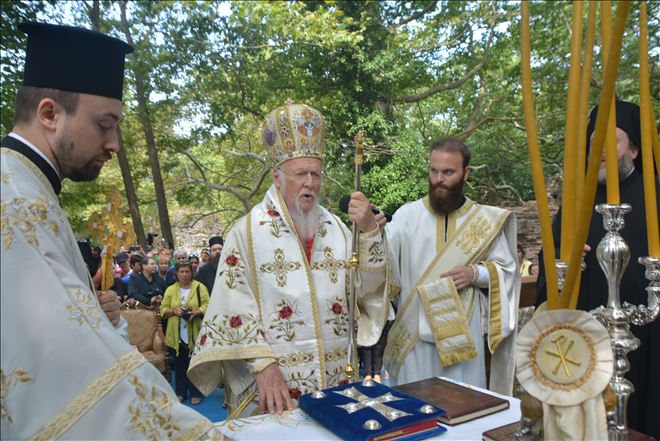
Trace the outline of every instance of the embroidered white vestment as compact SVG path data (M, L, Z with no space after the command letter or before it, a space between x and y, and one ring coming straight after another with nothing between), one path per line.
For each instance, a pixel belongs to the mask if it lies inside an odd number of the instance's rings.
M101 309L96 296L90 289L90 278L69 223L49 182L42 172L24 156L12 150L2 148L0 177L1 183L2 247L1 270L1 431L3 439L183 439L222 438L209 420L179 402L164 376L118 333Z
M240 413L255 396L255 373L272 362L278 363L293 398L312 391L337 385L345 379L349 326L347 305L349 278L348 260L351 255L351 233L339 219L323 208L309 263L305 253L305 245L300 242L279 191L272 185L264 199L234 226L226 239L218 267L217 278L191 362L189 377L203 393L210 393L224 377L225 392L234 415ZM386 285L386 257L384 240L379 231L360 235L360 259L358 297L358 342L362 345L373 345L378 340L388 312Z

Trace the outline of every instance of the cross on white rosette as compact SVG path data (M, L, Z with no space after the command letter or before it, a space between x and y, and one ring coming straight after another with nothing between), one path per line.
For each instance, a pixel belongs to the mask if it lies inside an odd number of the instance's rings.
M336 406L346 410L349 414L365 408L371 408L383 416L391 422L397 419L412 414L388 406L383 403L404 399L396 396L389 392L378 397L371 398L358 391L355 387L333 392L357 401Z

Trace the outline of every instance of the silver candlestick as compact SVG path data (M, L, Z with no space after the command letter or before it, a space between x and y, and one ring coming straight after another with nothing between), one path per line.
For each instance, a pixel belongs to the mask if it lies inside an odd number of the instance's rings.
M660 257L655 257L647 256L638 258L639 263L645 266L645 276L650 282L646 289L647 293L647 306L641 305L636 307L626 302L623 303L623 308L629 310L632 323L638 326L646 325L656 319L660 310Z
M626 410L629 397L634 391L634 385L623 376L631 368L626 355L639 347L640 341L630 332L630 323L641 325L651 322L658 313L658 297L660 287L649 287L649 308L643 306L634 306L627 303L620 304L620 283L630 258L630 249L618 232L625 226L624 215L632 210L630 204L601 204L596 207L596 211L603 215L603 222L606 233L597 248L597 259L608 281L608 307L601 306L590 312L607 327L614 356L614 372L610 385L616 397L616 403L613 414L608 415L608 425L609 439L613 441L628 441L628 435ZM649 268L658 267L657 259L645 258L650 260L646 272L653 273Z
M556 258L555 263L557 274L557 282L558 290L560 293L563 289L568 268L568 264L564 261Z
M562 292L568 270L568 263L560 259L556 259L555 263L557 274L558 292ZM586 264L583 258L581 258L580 271L584 271L586 268Z

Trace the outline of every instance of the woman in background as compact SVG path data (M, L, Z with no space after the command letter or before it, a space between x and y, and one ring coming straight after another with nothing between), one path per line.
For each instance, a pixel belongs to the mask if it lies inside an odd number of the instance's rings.
M209 297L206 287L198 281L193 280L193 270L189 261L184 261L176 264L174 271L175 283L167 288L160 308L161 316L167 320L166 339L166 345L176 352L175 365L175 390L180 401L187 399L189 391L191 396L191 405L197 405L202 401L203 395L190 381L186 374L189 366L191 353L200 330L203 317L208 305Z
M191 263L193 273L193 277L194 279L197 274L197 273L200 263L198 255L194 253L190 253L189 258L190 263Z

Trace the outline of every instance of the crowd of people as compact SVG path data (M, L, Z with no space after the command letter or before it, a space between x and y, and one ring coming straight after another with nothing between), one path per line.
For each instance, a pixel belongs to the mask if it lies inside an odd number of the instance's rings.
M116 127L121 122L124 57L134 49L118 39L78 28L32 23L21 27L28 35L23 89L17 94L15 128L2 142L3 255L2 262L2 364L3 386L2 432L8 439L67 438L150 439L222 437L207 419L180 402L189 398L194 405L223 383L231 418L295 408L300 395L351 381L345 369L352 349L362 348L366 374L377 380L384 366L394 385L442 375L511 395L514 372L512 345L516 332L521 272L531 275L531 266L518 255L516 218L510 210L478 203L467 197L463 189L470 176L471 151L462 139L447 137L432 142L427 156L428 190L424 197L401 206L389 223L362 192L352 193L347 214L360 236L356 238L340 219L320 204L325 156L325 117L310 105L289 103L267 114L261 133L272 166L271 185L261 201L235 223L225 238L212 236L198 255L163 242L153 251L132 247L114 255L114 287L101 293L100 249L76 240L57 198L64 178L83 182L96 179L104 163L119 149ZM158 310L166 324L166 343L175 356L175 390L126 340L126 323L119 313L122 301ZM631 377L638 388L631 402L633 427L657 436L657 405L650 400L658 391L657 381L650 374L658 362L658 321L652 326L632 329L643 341ZM620 147L622 198L630 197L637 213L643 212L638 168L639 111L636 118L625 119L619 127L630 135ZM581 279L585 286L578 308L589 309L603 303L603 275L594 271ZM642 304L641 275L624 278L631 301ZM635 259L646 252L644 239L630 236ZM354 251L360 256L353 286L348 262ZM357 303L356 323L349 323L351 291ZM153 409L157 423L145 420L141 407ZM34 323L49 323L48 333L34 332ZM61 58L60 69L51 69L53 53ZM616 116L635 114L626 104ZM354 326L357 330L355 345L349 345ZM66 425L57 419L65 411Z
M215 236L209 239L209 248L205 247L200 249L199 253L191 252L184 248L173 250L171 245L167 240L163 240L153 249L146 250L140 245L132 246L127 250L123 245L117 254L113 256L113 273L115 280L112 289L118 293L122 302L132 299L138 301L147 306L161 302L165 290L176 282L176 267L178 263L189 262L191 269L192 277L204 284L208 292L212 291L215 273L223 244L223 239L219 236ZM101 256L104 250L98 246L93 246L86 240L79 240L78 245L87 268L92 276L96 290L101 288Z

